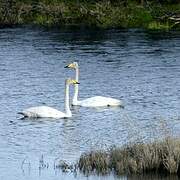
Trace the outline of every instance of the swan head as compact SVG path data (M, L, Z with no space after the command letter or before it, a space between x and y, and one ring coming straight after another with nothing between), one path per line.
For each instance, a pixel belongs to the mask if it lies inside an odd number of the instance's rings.
M72 62L74 63L71 63L66 66L65 67L65 68L76 69L78 68L78 63L76 62Z
M66 83L69 84L81 84L79 82L73 79L68 78L67 80L66 78Z

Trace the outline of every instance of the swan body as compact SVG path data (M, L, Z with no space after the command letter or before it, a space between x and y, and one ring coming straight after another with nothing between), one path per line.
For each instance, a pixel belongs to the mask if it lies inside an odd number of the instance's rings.
M69 103L69 85L72 84L77 84L78 82L74 80L70 79L67 79L65 82L65 112L62 112L58 110L51 107L45 106L41 106L33 107L26 109L19 113L20 115L21 113L24 117L39 118L67 118L72 116L72 114L70 110Z
M26 109L19 113L25 116L23 117L39 118L61 118L70 117L72 116L68 116L64 113L51 107L45 106L36 106L38 107L33 107Z
M100 96L96 96L79 101L78 98L78 92L79 88L78 84L75 84L75 89L73 98L72 103L72 105L74 105L88 107L95 107L112 106L122 106L123 108L123 104L122 101L114 98ZM77 62L74 62L66 66L65 67L65 68L69 68L77 70L76 71L76 80L78 83L79 79L79 67Z
M100 96L93 96L95 97L88 98L81 101L73 102L72 105L77 105L87 107L97 107L112 106L122 106L122 102L119 100L113 98Z

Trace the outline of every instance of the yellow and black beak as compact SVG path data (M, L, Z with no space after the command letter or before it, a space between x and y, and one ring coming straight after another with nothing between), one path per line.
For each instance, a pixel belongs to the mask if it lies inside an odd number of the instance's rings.
M64 67L65 68L70 68L74 69L75 67L76 66L72 63L70 63L70 64Z
M80 84L78 81L74 80L72 80L72 83L75 84Z
M68 65L63 68L69 68L69 65Z

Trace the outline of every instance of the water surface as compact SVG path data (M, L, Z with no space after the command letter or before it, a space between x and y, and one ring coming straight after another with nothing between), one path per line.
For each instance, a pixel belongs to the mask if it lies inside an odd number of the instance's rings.
M148 141L154 138L158 138L168 133L178 136L180 135L180 58L180 35L178 32L160 33L150 33L139 30L116 30L100 31L60 30L48 30L36 28L24 27L26 28L4 29L0 29L0 100L1 104L0 113L0 180L24 180L32 179L37 180L66 179L70 180L77 179L125 179L128 177L116 177L112 176L96 177L92 176L87 178L83 175L76 176L71 173L64 173L54 169L54 163L61 159L71 162L75 162L82 153L92 149L107 148L113 145L121 145L131 141L139 140ZM63 111L64 107L64 80L68 77L75 77L73 70L64 69L64 66L73 61L78 61L80 68L80 99L86 98L95 95L99 95L112 97L123 100L126 108L87 108L72 107L73 118L68 119L21 119L17 112L32 106L45 105L51 106ZM39 169L41 157L48 168ZM71 97L73 92L73 88L71 88Z

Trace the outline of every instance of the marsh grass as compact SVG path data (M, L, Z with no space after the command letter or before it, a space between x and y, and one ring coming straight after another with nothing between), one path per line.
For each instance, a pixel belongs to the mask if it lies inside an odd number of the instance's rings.
M156 141L151 143L138 143L125 146L121 148L114 147L107 151L92 151L88 153L82 154L78 162L78 168L84 173L93 173L95 172L99 174L105 174L110 172L114 172L118 175L126 174L140 174L153 173L162 174L160 173L167 174L175 174L180 175L180 139L172 138L168 137L160 141Z
M91 151L91 152L86 154L86 153L82 155L81 156L79 160L78 165L79 169L85 174L87 174L91 172L95 172L99 174L105 174L110 170L109 163L109 154L104 151L97 150L99 151Z

